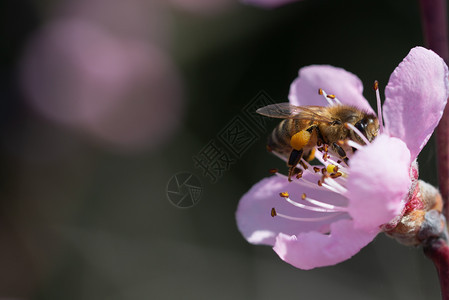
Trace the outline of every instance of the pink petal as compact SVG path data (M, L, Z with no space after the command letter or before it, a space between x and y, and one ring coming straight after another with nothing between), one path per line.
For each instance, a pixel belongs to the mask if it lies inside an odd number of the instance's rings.
M414 160L427 142L438 123L442 115L448 96L449 89L448 74L448 68L442 59L432 51L421 47L415 47L410 52L394 71L391 76L385 91L386 98L384 106L384 117L389 134L404 140L411 152L411 159Z
M304 187L294 183L289 183L287 179L276 176L273 176L262 180L251 188L241 199L238 206L236 214L237 224L239 229L242 234L250 243L257 244L261 244L274 245L275 238L279 233L294 234L307 231L315 230L319 230L328 223L348 216L346 214L337 216L334 218L318 222L302 222L284 219L279 216L271 217L270 212L273 207L280 213L295 217L322 217L324 213L308 211L294 206L290 204L284 199L278 193L288 191L292 200L300 201L302 193L306 193L308 197L312 197L315 199L330 199L336 204L345 202L345 199L340 195L323 190L319 190L312 187Z
M298 268L306 270L312 269L318 267L334 265L348 259L354 255L374 239L379 230L366 231L362 229L355 229L352 220L341 220L331 224L331 233L327 235L316 232L303 233L296 236L290 236L282 233L277 236L275 245L273 248L280 258Z
M411 181L409 172L410 168L410 153L404 142L399 139L390 137L386 135L381 135L377 137L373 143L356 152L350 161L350 172L346 186L347 190L346 195L349 200L348 211L354 220L355 227L364 229L377 228L381 225L387 223L395 217L400 214L404 205L404 199L411 185Z
M309 105L313 105L324 106L329 105L323 96L318 94L318 90L321 88L328 94L334 94L344 104L351 105L368 112L373 113L371 106L363 96L363 85L359 78L355 75L343 69L327 65L313 65L304 67L299 70L299 76L293 82L290 87L289 99L291 104L300 106Z

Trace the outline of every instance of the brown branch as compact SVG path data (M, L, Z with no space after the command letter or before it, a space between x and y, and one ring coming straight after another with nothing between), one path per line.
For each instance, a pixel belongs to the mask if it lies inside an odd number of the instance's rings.
M446 0L420 0L421 16L423 30L425 42L427 47L437 53L448 65L449 59L448 28L447 15L447 5ZM443 213L449 221L449 140L449 105L447 105L442 118L436 130L437 150L438 178L439 188L443 198L444 204L444 208Z
M442 238L431 241L427 247L424 247L424 252L428 258L432 260L437 270L439 276L442 298L442 300L449 300L449 247L445 241Z
M448 65L449 59L448 27L447 14L447 5L446 0L419 0L421 11L421 17L424 37L426 46L438 54ZM449 122L449 104L445 108L442 118L436 130L437 151L438 179L439 187L444 203L443 213L449 221ZM449 247L445 238L437 238L429 241L423 246L425 254L433 261L439 276L442 298L444 300L449 300Z

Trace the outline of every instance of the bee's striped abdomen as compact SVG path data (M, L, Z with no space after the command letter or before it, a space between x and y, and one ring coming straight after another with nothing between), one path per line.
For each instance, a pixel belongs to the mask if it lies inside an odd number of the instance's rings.
M277 152L281 154L287 154L291 152L292 148L290 144L291 138L294 134L300 130L300 125L298 120L292 119L285 119L276 127L274 129L268 139L268 147L273 151Z

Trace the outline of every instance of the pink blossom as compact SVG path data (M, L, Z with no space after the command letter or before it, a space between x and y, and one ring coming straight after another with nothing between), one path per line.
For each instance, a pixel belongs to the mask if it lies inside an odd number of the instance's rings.
M298 268L306 269L337 264L351 257L372 241L382 228L394 226L403 213L410 190L414 190L417 179L417 168L415 159L428 140L440 120L449 94L448 69L443 60L432 51L419 47L412 49L392 74L385 90L386 97L382 114L386 122L380 129L380 133L374 141L364 146L352 143L358 150L350 159L350 167L339 165L342 177L326 178L308 168L301 179L295 179L291 183L281 174L264 179L252 187L241 199L236 214L238 228L250 243L271 245L280 258ZM371 108L362 94L363 88L361 81L354 75L342 69L329 66L311 66L300 69L298 78L292 83L289 96L291 105L327 105L326 100L316 92L319 88L337 96L341 102L372 112ZM338 158L331 157L327 162L317 156L326 167L335 165ZM282 198L278 193L289 191ZM272 217L269 212L274 206L275 210ZM320 179L320 185L315 184Z
M114 0L78 0L76 1L65 1L54 9L53 17L31 36L26 45L21 61L19 73L25 99L30 107L37 113L61 126L71 128L90 141L110 150L128 153L158 148L169 140L180 126L184 110L184 97L181 75L168 49L171 44L170 26L171 20L166 3L161 1L133 0L126 1Z
M29 42L23 58L21 72L24 91L28 103L38 112L50 119L78 130L106 145L115 149L130 151L158 146L168 139L178 126L182 113L182 91L180 79L175 66L168 55L156 45L143 39L113 34L97 23L78 18L52 20Z

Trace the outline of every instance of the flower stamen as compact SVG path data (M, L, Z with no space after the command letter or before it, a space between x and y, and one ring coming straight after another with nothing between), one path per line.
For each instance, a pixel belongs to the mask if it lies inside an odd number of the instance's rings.
M348 210L344 207L341 207L333 205L326 203L307 197L305 193L303 193L301 199L317 206L327 209L339 211L346 211Z
M329 177L334 179L342 176L343 176L343 173L339 172L335 173L332 173L328 176L331 176Z
M301 208L307 210L318 212L337 212L341 211L341 210L334 208L330 208L316 207L310 206L294 201L289 197L281 197L283 198L288 202L293 205L299 208Z
M316 222L325 220L333 218L342 214L343 213L338 213L330 214L326 216L318 217L308 217L304 218L298 217L294 217L279 213L274 209L276 208L272 208L271 211L271 216L273 217L277 216L282 218L295 221L308 222Z
M383 133L383 122L381 106L381 101L379 89L377 80L375 80L373 88L374 88L376 94L377 108L377 114L379 125L379 129L380 133Z
M326 160L319 156L315 157L324 165L333 165L337 167L344 173L345 173L344 170L346 170L346 167L342 165L341 164L342 161L340 160L335 161L335 160L328 156ZM328 173L331 173L333 172L329 172L329 170L328 169Z
M293 180L292 182L297 184L300 185L307 187L316 187L316 183L311 181L304 178L301 179L303 180ZM280 177L284 179L285 179L289 178L285 175L280 173L276 173L275 175ZM315 175L317 174L313 173L311 174L315 174Z
M332 188L332 190L340 194L343 194L347 192L347 189L342 185L338 183L335 179L328 177L326 177L323 181L323 187L326 183L327 187L326 185L327 188Z
M318 93L324 97L328 103L328 104L332 106L337 104L340 105L342 104L338 98L336 98L336 96L332 94L327 94L324 90L320 88L318 91Z
M336 173L339 169L339 167L335 165L331 164L328 164L326 167L327 172L330 173Z
M363 146L351 140L347 140L347 145L354 148L358 150L360 150L364 147Z
M345 127L354 131L361 139L366 145L370 144L370 143L366 137L353 125L349 123L345 123ZM350 141L349 139L348 141Z
M280 196L285 198L289 197L289 193L287 192L282 192L281 191Z

